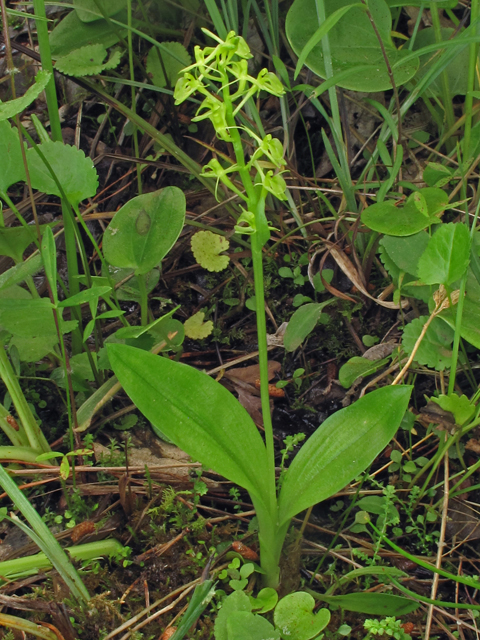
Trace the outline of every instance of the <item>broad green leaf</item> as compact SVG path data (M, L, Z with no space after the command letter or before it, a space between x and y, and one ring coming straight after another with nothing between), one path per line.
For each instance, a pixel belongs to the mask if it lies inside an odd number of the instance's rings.
M467 227L460 223L447 223L438 228L430 240L418 263L418 276L425 284L440 284L449 285L462 277L468 267L470 256L470 235Z
M389 358L373 361L363 357L358 357L356 356L351 358L340 368L339 375L339 381L342 386L347 389L351 387L354 382L360 377L365 377L374 373L389 362Z
M397 7L420 7L425 5L425 0L386 0L387 4L392 8ZM447 8L451 9L455 8L458 4L458 0L435 0L435 5L439 8Z
M15 299L32 299L32 294L28 291L22 287L18 285L12 285L12 286L5 288L0 289L0 298Z
M235 591L223 600L222 606L216 617L214 626L215 640L228 640L227 623L230 616L237 612L251 612L251 604L247 595L242 591Z
M280 600L274 612L274 619L275 625L280 631L282 640L309 640L319 634L328 624L330 620L330 613L328 609L320 609L315 615L313 611L315 604L315 600L309 593L303 592L294 592L286 596Z
M162 432L183 450L206 466L243 487L256 496L264 496L268 482L266 475L267 464L265 447L256 426L246 411L225 388L205 374L186 365L124 345L110 344L107 348L111 365L126 392L144 415Z
M362 66L361 72L349 76L338 82L338 86L358 91L372 92L391 89L391 84L381 47L376 34L365 11L361 8L353 7L329 30L328 37L331 51L333 71L334 75ZM295 0L287 15L286 24L286 34L295 53L299 56L307 45L315 35L319 27L315 0ZM384 0L369 0L368 4L391 65L401 61L410 52L397 50L392 41L390 34L392 23L390 11ZM322 78L326 78L322 42L318 42L310 52L305 62L306 66ZM419 62L416 58L399 65L394 71L395 84L399 86L411 79L418 69ZM325 0L325 12L327 20L336 11L346 6L353 4L352 0Z
M227 636L228 640L280 640L280 633L278 629L274 629L273 625L265 618L259 615L254 614L248 611L237 611L230 614L227 621Z
M107 55L107 50L102 44L98 43L76 49L65 56L58 58L56 62L55 68L65 74L76 77L96 75L106 70L113 69L120 63L122 53L118 50L113 52L109 59L104 62Z
M82 22L90 23L102 18L104 16L113 16L126 6L126 0L73 0L76 14Z
M448 183L453 178L454 170L441 164L433 162L428 162L423 172L423 179L429 187L441 187Z
M204 312L199 311L184 322L184 329L185 335L190 338L197 340L206 338L212 333L214 326L211 320L204 322L205 314Z
M29 276L31 276L38 272L43 266L43 262L40 254L36 254L31 258L9 269L2 274L0 274L0 291L11 286L22 282Z
M2 160L0 167L0 191L6 192L10 186L21 180L25 180L25 171L22 156L19 136L16 128L12 128L7 121L0 121L0 156Z
M61 57L80 47L97 43L101 43L107 48L111 47L126 35L126 30L109 23L104 19L97 19L93 22L86 23L82 22L75 11L71 11L66 17L54 27L49 36L52 57L55 58ZM115 17L119 22L127 23L127 16L125 11Z
M443 72L447 75L449 93L452 97L456 95L466 95L468 88L469 48L465 46L462 50L452 52L450 61L441 75L431 82L426 91L427 95L441 96L443 94L442 81ZM412 50L415 51L427 46L435 44L436 41L435 30L432 26L418 31ZM436 59L432 57L432 53L430 52L419 56L420 64L416 77L420 81L430 70ZM441 40L444 41L450 40L456 34L456 29L449 27L445 27L441 29ZM437 46L441 51L441 43Z
M443 410L451 412L454 415L456 424L461 426L472 418L476 410L476 406L472 404L466 395L458 396L455 392L448 395L441 394L438 398L432 397L431 400L439 405Z
M49 334L47 335L41 335L37 337L28 337L16 335L13 336L9 343L9 347L17 347L19 358L22 362L37 362L45 357L52 352L58 341L57 335Z
M386 616L402 616L411 613L419 608L420 603L404 597L382 593L366 592L358 592L335 596L320 594L315 594L316 599L341 608L345 610L371 615Z
M424 231L408 236L401 237L395 236L385 236L380 240L380 245L384 247L388 255L400 270L416 277L417 271L418 261L425 250L430 239L428 233Z
M329 300L322 303L312 303L306 304L298 308L292 316L287 326L284 337L284 346L287 351L293 351L298 348L306 337L312 332L316 325L324 307L334 301Z
M93 381L94 377L87 353L84 352L71 357L69 361L71 369L71 379L74 391L90 391L92 387L87 383ZM53 370L50 376L50 378L56 382L58 386L64 389L67 387L64 368L61 366ZM91 355L96 363L96 355L94 351Z
M116 290L116 296L119 301L130 301L141 302L141 297L137 278L134 274L134 269L125 269L108 265L108 275L102 264L102 275L105 279L105 284L108 284L111 280L116 285L122 283ZM160 271L157 269L153 269L145 275L145 286L147 294L151 293L158 283L160 278ZM98 284L104 284L99 282Z
M71 205L76 206L84 199L95 195L98 185L98 178L96 170L91 159L85 156L84 151L58 141L54 142L42 143L38 147L49 164ZM62 195L57 184L40 156L34 148L29 148L27 152L27 160L32 187L46 193L58 196Z
M0 299L0 326L7 330L14 335L26 338L40 337L45 336L57 336L51 302L46 297L41 299L23 300L12 300Z
M476 279L472 269L470 268L467 274L467 278L466 295L464 301L460 336L480 350L480 285ZM443 319L454 331L455 328L457 305L442 312L439 317Z
M443 212L448 204L448 195L439 188L427 187L421 191L427 203L429 218L420 212L413 201L413 194L408 198L404 206L397 206L390 200L374 204L366 208L362 214L362 222L372 230L392 236L409 236L415 234L432 225L440 222L439 217Z
M210 231L200 231L192 236L191 241L192 252L198 264L209 271L214 272L218 272L227 268L230 258L226 255L221 255L221 253L229 249L230 243L226 238Z
M111 264L118 267L135 269L137 275L145 274L158 265L175 243L183 227L186 209L185 197L182 191L176 187L167 187L157 191L137 196L124 205L115 215L104 234L103 241L104 254L107 261Z
M415 355L415 361L421 364L440 371L451 365L452 345L454 333L453 329L446 324L439 316L433 319L426 332ZM422 316L415 319L405 327L402 338L402 346L407 355L411 354L429 316Z
M368 467L378 454L389 442L397 430L407 409L412 386L391 386L378 389L357 400L354 404L338 411L325 420L299 451L288 470L279 496L279 525L284 523L301 511L326 499L344 487L354 478Z
M25 93L22 97L10 100L7 102L0 102L0 122L11 118L20 113L30 105L41 93L45 88L51 77L51 73L43 70L38 72L35 78L35 82Z
M180 72L192 62L189 54L185 47L179 42L163 42L161 50L155 46L150 49L147 58L146 70L154 85L161 88L168 87L174 88L179 76Z
M178 347L183 343L185 336L184 325L179 321L170 317L165 318L159 323L149 329L149 333L153 335L157 343L163 340L167 343L166 349Z

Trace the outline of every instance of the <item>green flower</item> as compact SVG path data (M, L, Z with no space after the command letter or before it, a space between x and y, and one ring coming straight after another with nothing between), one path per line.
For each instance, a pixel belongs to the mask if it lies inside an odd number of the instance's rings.
M255 82L258 90L264 90L274 95L279 96L283 95L285 92L284 88L282 84L276 75L272 72L270 72L266 69L262 69L259 73Z
M175 105L178 105L185 101L186 99L198 91L203 89L202 83L191 74L186 72L183 77L179 78L176 84L174 92Z
M287 200L285 193L286 189L286 185L285 181L280 173L275 174L270 169L263 177L262 184L263 188L273 194L277 199L282 200Z
M255 214L242 208L242 213L238 219L236 224L234 228L234 231L239 234L250 235L256 233Z
M226 104L210 94L207 94L204 100L198 109L197 114L192 120L194 122L203 120L207 118L210 119L219 138L225 141L231 141L231 137L228 131L228 126L226 118Z
M282 143L279 139L273 138L271 134L267 134L263 140L255 136L259 144L251 159L252 164L265 155L275 167L282 168L286 163L283 156L284 152Z

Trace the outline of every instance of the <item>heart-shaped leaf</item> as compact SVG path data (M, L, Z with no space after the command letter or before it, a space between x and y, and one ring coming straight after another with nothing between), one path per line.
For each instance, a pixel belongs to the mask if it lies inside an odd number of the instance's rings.
M398 428L407 409L412 386L390 386L378 389L359 399L352 405L338 411L325 420L299 451L288 470L279 496L279 524L281 525L303 510L326 499L344 487L354 478L368 467L378 454L389 442Z
M318 613L314 614L313 610L315 603L314 598L309 594L305 592L295 592L286 596L279 601L274 613L274 621L276 626L280 631L282 640L309 640L319 634L328 624L330 620L330 613L328 609L320 609Z
M83 151L73 146L65 145L62 141L44 143L37 146L49 164L62 188L69 202L74 206L78 206L79 202L88 197L94 196L98 186L98 178L96 170L91 159L86 157ZM57 184L43 160L34 148L29 148L27 152L27 160L32 187L46 193L58 196L62 195Z
M416 206L414 195L409 196L404 206L395 206L395 203L389 200L374 204L366 208L362 214L362 222L372 230L392 236L409 236L419 232L433 224L440 222L439 217L445 209L448 203L448 195L439 188L429 187L420 190L427 204L428 212L428 217Z
M398 236L384 236L379 244L384 248L389 257L401 271L416 276L417 274L418 261L428 245L430 238L427 232L423 231L413 235L400 237Z
M185 196L181 190L176 187L167 187L160 190L138 196L132 199L116 213L104 235L103 246L105 258L111 264L118 267L135 269L137 275L144 275L159 264L177 240L184 224L186 208Z
M334 75L362 66L361 72L352 74L338 82L338 86L358 91L372 92L391 89L391 84L381 45L366 13L362 8L353 7L331 29L328 34ZM316 33L319 27L315 0L295 0L287 15L286 24L286 34L295 53L300 56L305 47ZM369 0L368 5L392 67L411 52L396 50L390 35L392 27L391 13L384 0ZM313 47L306 60L306 66L322 78L326 78L326 73L321 40ZM402 85L415 75L420 61L416 58L399 65L394 71L396 86ZM353 4L353 0L324 0L326 19L342 7Z
M7 121L0 122L0 156L2 160L0 168L0 191L6 192L11 185L21 180L25 180L25 171L23 163L20 141L17 129L11 127Z
M260 613L265 613L274 609L278 601L278 594L276 590L270 587L267 587L260 590L256 597L250 596L250 601L252 606L252 610L256 610Z
M251 418L230 392L207 375L189 366L127 346L118 344L108 344L107 349L110 362L114 371L125 390L140 410L156 427L178 446L195 459L246 489L253 495L264 497L268 483L266 450L261 437Z

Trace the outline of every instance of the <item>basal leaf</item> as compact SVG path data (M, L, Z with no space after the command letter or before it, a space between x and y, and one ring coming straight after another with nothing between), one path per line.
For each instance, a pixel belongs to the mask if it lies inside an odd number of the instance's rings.
M339 375L339 383L345 388L350 388L355 381L360 377L364 377L372 374L389 362L389 358L373 361L363 357L358 357L356 356L351 358L340 368Z
M51 335L39 336L30 338L22 336L14 335L9 343L9 347L15 347L17 348L20 361L25 362L37 362L45 357L52 352L55 346L58 342L58 336L53 334Z
M150 49L147 58L146 70L154 85L158 87L163 88L168 86L174 88L179 76L179 74L183 69L191 64L191 58L185 47L180 42L163 42L161 49L155 46Z
M0 121L0 156L2 160L0 167L0 191L6 192L9 187L20 180L25 180L25 171L23 163L19 136L16 128L12 128L7 121Z
M476 408L475 404L472 404L466 395L458 396L455 392L448 395L441 394L438 398L432 397L431 400L439 405L443 410L451 412L454 415L456 424L462 425L472 418L475 413Z
M419 232L433 224L440 222L439 217L444 211L448 203L448 195L439 188L429 187L420 190L426 201L428 209L428 218L415 206L412 194L403 206L397 206L389 200L374 204L366 208L362 214L362 222L372 230L392 236L409 236Z
M107 261L116 267L129 268L135 269L137 275L145 274L158 265L175 243L183 227L186 209L185 197L182 191L176 187L167 187L157 191L137 196L124 205L115 215L104 234L103 241L104 254Z
M49 299L44 298L29 300L16 300L0 299L0 326L13 334L21 337L28 338L57 335L51 303Z
M51 73L43 70L38 72L35 78L35 82L25 93L22 97L10 100L7 102L0 102L0 122L11 118L20 113L30 105L40 94L45 88L51 77Z
M50 166L63 189L68 200L73 206L77 206L84 198L95 196L98 185L98 178L96 170L91 159L85 156L84 152L76 147L63 144L62 141L44 143L38 146ZM40 191L61 197L61 193L57 184L40 156L34 148L29 148L27 152L27 160L32 186Z
M255 425L246 411L225 388L205 374L189 366L124 345L109 344L107 348L111 365L124 389L147 419L178 446L195 459L246 489L255 496L265 495L268 482L266 475L267 463L265 446Z
M76 14L82 22L90 23L98 20L105 16L111 17L123 9L126 5L126 0L73 0Z
M214 629L215 631L215 640L228 640L227 622L231 615L237 612L251 612L252 607L248 596L242 591L234 591L223 600L222 606L216 617Z
M65 56L57 59L55 67L62 73L76 77L95 75L107 70L117 67L121 59L121 52L118 50L113 52L109 59L105 63L104 61L107 54L107 50L104 45L97 43L76 49Z
M82 22L75 11L71 11L66 17L57 24L51 32L49 37L51 49L51 55L55 58L61 57L66 55L72 51L81 47L97 43L103 44L105 48L109 48L118 42L120 38L126 35L126 30L119 27L108 22L104 19L97 19L93 22L86 23ZM125 23L127 22L127 13L123 11L114 17L119 21Z
M279 524L284 523L301 511L329 497L344 487L354 478L368 467L378 454L388 443L396 432L407 409L412 386L391 386L378 389L359 399L352 405L338 411L325 420L304 445L296 456L287 472L279 497Z
M23 258L23 254L28 246L34 242L37 238L35 226L30 226L26 228L22 226L17 227L8 227L6 228L0 227L0 255L11 257L16 262L21 262Z
M433 319L426 332L415 355L415 359L418 363L441 371L450 366L452 353L451 349L454 333L453 329L446 324L439 316ZM403 332L402 341L402 346L407 355L411 354L429 316L422 316L415 319L406 326Z
M371 615L386 616L401 616L409 614L419 608L420 603L410 599L399 596L384 593L364 592L358 592L335 596L320 594L315 594L316 599L339 607L345 610Z
M27 277L35 274L42 268L43 264L42 259L40 254L36 254L31 258L9 269L2 274L0 274L0 291L13 285L23 282Z
M341 87L365 92L380 91L391 89L391 84L381 47L376 34L365 11L356 7L350 10L333 26L328 35L332 58L333 75L362 66L361 72L349 76L338 82ZM295 0L287 15L286 24L286 34L295 53L300 56L305 47L318 30L319 26L315 0ZM368 4L391 65L401 61L410 52L397 50L392 41L390 34L392 23L390 10L384 0L369 0ZM314 46L306 60L306 66L322 78L326 78L322 41ZM419 62L417 58L399 65L394 71L396 86L403 84L413 77L418 68ZM352 0L324 0L326 19L342 7L353 4Z
M418 263L418 276L425 284L440 284L449 285L462 277L468 267L470 256L470 235L467 227L460 223L447 223L438 228L431 238Z
M247 611L237 611L231 613L228 617L226 628L227 628L227 636L228 640L280 640L280 633L278 629L274 629L273 625L265 618Z

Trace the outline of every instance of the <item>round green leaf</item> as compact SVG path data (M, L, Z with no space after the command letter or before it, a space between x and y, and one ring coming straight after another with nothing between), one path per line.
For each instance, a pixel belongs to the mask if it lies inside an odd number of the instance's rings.
M73 206L77 206L83 199L94 196L98 186L98 178L96 170L91 159L85 156L84 152L76 147L63 144L62 141L44 143L38 146L54 173L68 200ZM40 156L34 148L29 148L26 153L32 187L46 193L61 197L60 189Z
M226 255L219 255L229 249L229 241L224 237L207 230L205 231L200 231L193 235L191 241L191 248L196 261L204 268L212 272L218 272L227 268L230 258Z
M448 195L442 190L433 186L420 190L428 206L428 217L416 207L413 193L407 200L404 206L395 206L395 203L389 200L374 204L366 208L362 214L362 222L372 230L392 236L409 236L419 232L433 224L440 222L439 217L445 209L448 203Z
M206 314L202 312L198 312L185 321L184 326L185 335L190 338L197 340L206 338L212 333L214 325L212 321L203 322Z
M122 36L126 35L126 30L120 28L104 19L97 19L93 22L86 23L81 20L75 11L71 11L66 17L57 24L50 34L51 55L55 58L61 57L80 47L97 43L101 43L107 48L117 43ZM115 17L119 22L126 23L128 18L125 11Z
M280 640L280 634L269 621L262 617L246 611L239 611L231 614L228 619L227 624L227 628L228 640Z
M106 70L115 68L121 61L121 51L115 51L108 60L104 62L107 52L105 46L101 44L92 44L72 51L65 56L57 59L56 64L56 69L63 73L76 77L95 75L100 73Z
M144 275L159 264L177 240L183 227L186 209L185 197L182 191L176 187L167 187L160 190L138 196L127 203L116 213L104 235L103 244L105 258L111 264L118 267L135 269L137 275Z
M376 34L365 11L358 6L348 11L328 33L334 75L351 69L353 74L338 82L341 87L358 91L372 92L391 89L391 84L381 47ZM286 24L286 34L295 53L300 56L302 51L319 27L315 0L295 0L287 15ZM392 24L391 14L385 0L369 0L368 5L385 48L391 66L400 61L411 52L400 51L395 48L390 35ZM326 73L321 40L314 47L307 57L305 65L322 78L326 78ZM418 58L407 61L394 69L394 77L397 86L402 85L415 75L419 65ZM327 18L341 7L353 4L352 0L325 0L325 13ZM353 73L353 69L362 67L361 72Z
M261 589L256 598L250 595L250 601L252 606L252 610L256 610L260 613L265 613L275 608L278 601L278 594L276 590L269 587Z
M319 634L328 624L330 620L330 612L326 609L320 609L317 614L312 613L315 603L314 598L309 594L305 592L295 592L286 596L279 601L274 613L274 621L276 626L280 631L281 638L284 640L309 640Z
M155 46L150 49L147 59L147 72L154 85L161 88L169 86L174 87L182 70L191 64L191 58L185 47L181 43L175 42L163 42L161 49Z

